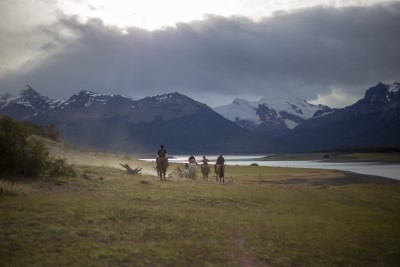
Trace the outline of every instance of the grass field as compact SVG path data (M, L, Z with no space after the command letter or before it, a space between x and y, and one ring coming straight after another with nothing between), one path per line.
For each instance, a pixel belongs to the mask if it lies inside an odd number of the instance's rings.
M214 179L193 181L180 178L168 178L165 182L159 181L155 174L153 164L139 163L134 157L90 152L80 152L53 147L53 151L64 151L75 165L79 176L75 178L56 178L0 180L0 266L400 266L400 184L390 180L327 170L227 166L225 184L216 183ZM127 162L132 166L142 165L144 175L130 176L118 164Z

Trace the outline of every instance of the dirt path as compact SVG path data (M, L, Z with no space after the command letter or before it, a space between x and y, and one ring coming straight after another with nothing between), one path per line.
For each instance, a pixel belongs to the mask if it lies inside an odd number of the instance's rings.
M254 257L246 250L245 243L245 238L242 236L238 236L235 240L235 249L237 252L238 257L240 265L240 266L244 267L261 266L268 267L272 266L267 262L264 262Z

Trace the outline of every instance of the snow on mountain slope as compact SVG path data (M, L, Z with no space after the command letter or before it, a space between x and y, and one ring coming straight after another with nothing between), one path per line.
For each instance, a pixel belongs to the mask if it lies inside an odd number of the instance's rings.
M245 99L236 98L233 102L234 103L226 105L215 107L214 109L215 111L231 121L246 120L251 121L255 123L262 123L259 119L259 117L256 113L256 109L258 108L258 103L259 102L243 100Z
M328 112L332 112L330 108L322 105L313 105L304 100L297 97L289 96L273 96L275 97L263 98L258 101L249 101L242 99L235 99L232 104L216 107L213 110L244 128L257 132L267 131L272 133L279 134L295 127L306 120L311 118L315 115L321 116Z

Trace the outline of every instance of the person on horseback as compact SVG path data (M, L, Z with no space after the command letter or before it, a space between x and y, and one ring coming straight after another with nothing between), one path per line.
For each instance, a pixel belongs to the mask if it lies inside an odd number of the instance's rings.
M168 167L168 163L167 152L163 145L161 145L160 148L157 153L158 157L157 156L156 162L157 172L160 177L161 180L165 179L166 171Z
M218 183L218 177L220 181L219 181L221 184L221 181L224 182L224 179L225 165L224 166L225 161L224 156L223 158L222 154L219 154L219 156L216 161L215 167L216 179Z
M191 155L188 160L190 164L191 163L196 163L197 164L195 157L192 155Z
M202 162L201 169L203 176L203 180L209 181L208 180L208 175L210 172L210 166L208 164L209 161L204 155L203 158L201 162Z
M208 165L209 160L204 156L203 155L202 164L203 165Z
M158 155L156 159L156 167L158 171L158 165L160 155L161 157L165 157L167 153L167 152L164 147L164 145L161 145L159 151L158 149L157 155Z
M221 155L223 154L219 154L219 156L216 161L216 164L224 164L225 160L223 156Z
M165 150L164 145L161 145L159 150L158 151L158 157L165 157L167 153L166 148Z

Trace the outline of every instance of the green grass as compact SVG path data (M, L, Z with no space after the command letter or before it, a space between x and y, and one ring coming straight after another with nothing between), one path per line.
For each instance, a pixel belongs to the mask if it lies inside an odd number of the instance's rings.
M343 177L341 173L335 171L258 167L227 167L227 176L224 184L217 184L211 176L209 182L172 179L162 182L150 175L130 176L121 170L104 167L99 168L80 166L78 172L88 177L45 179L16 184L3 181L0 185L4 190L0 195L0 266L247 266L400 266L400 185L378 184L353 184L342 186L312 186L305 184L277 184L259 183L259 175L265 181L285 180L292 178L328 179L332 177Z
M399 163L400 161L400 153L351 153L347 154L343 154L338 160L339 161L369 161L386 162L391 163L391 162L395 163Z

